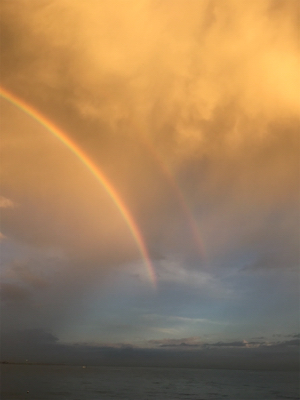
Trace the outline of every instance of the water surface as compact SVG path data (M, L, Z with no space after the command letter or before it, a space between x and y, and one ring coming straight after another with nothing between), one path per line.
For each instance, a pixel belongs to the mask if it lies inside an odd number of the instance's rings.
M237 400L247 399L252 400L299 399L299 377L297 372L214 370L167 368L137 368L91 367L40 365L1 365L2 387L1 400L20 400L24 399L47 400L61 400L65 399L76 400L105 400L112 399L135 400L174 400L183 399L196 400L229 399Z

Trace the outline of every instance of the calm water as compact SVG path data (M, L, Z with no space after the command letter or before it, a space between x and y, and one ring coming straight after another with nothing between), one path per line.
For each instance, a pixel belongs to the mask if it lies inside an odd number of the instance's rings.
M59 400L65 399L78 400L106 400L111 399L166 400L187 399L192 400L225 399L242 400L299 399L299 374L294 372L245 371L186 369L148 368L122 368L90 367L60 366L2 365L1 369L2 385L1 400L18 400L27 399L46 400L50 399Z

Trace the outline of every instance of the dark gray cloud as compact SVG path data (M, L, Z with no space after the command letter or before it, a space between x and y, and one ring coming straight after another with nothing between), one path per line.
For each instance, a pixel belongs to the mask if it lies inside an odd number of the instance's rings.
M286 341L282 342L279 342L273 345L276 346L281 347L298 346L299 348L300 344L300 340L298 339L295 339Z
M282 341L268 341L264 340L256 341L249 341L243 340L227 342L220 341L215 343L209 343L204 341L199 338L195 337L178 339L150 340L149 344L155 347L168 348L172 348L174 349L179 348L183 349L187 347L202 349L223 348L256 348L273 347L271 348L280 347L284 347L295 346L299 347L300 343L299 339L295 339ZM300 335L285 335L299 338L297 337Z
M2 284L1 282L1 298L3 302L6 302L14 304L23 302L28 300L30 296L30 293L27 288L14 284L7 283L3 282Z

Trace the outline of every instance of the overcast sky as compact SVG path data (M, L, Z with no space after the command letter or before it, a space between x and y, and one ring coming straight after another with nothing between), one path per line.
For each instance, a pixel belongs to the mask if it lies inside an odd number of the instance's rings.
M85 349L136 349L142 358L152 351L176 355L180 349L193 358L197 352L210 350L213 358L218 351L247 359L247 351L268 351L288 348L291 354L299 340L299 95L299 0L143 0L137 1L1 0L1 84L2 90L1 105L1 234L2 328L5 346L15 349L7 357L26 358L31 351L16 350L15 343L46 343L35 351L49 360L51 346L70 350L75 343ZM107 186L93 175L81 158L30 113L29 108L45 118L73 141L106 179L116 195L112 197Z

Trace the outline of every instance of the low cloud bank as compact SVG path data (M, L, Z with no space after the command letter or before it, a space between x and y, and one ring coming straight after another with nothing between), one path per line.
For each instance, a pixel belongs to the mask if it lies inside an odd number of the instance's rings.
M140 348L127 344L109 345L75 344L61 344L56 336L41 329L30 329L32 330L15 331L3 334L1 342L1 361L16 362L48 363L58 363L88 365L115 366L177 367L237 369L295 370L299 368L299 347L300 341L296 335L289 335L294 339L274 342L258 341L249 342L243 341L208 343L191 343L186 339L178 340L178 343L156 343L156 348ZM149 341L149 344L154 345L154 341Z

